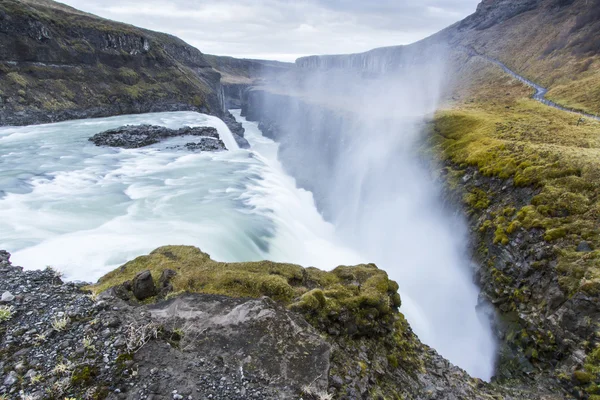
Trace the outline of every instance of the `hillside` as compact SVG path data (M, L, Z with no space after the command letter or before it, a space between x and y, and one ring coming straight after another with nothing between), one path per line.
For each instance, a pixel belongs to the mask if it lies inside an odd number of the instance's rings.
M186 110L198 110L215 115L223 114L223 102L219 75L207 61L201 52L175 37L100 18L48 0L8 0L0 2L0 125L20 125L69 119L155 111Z
M518 73L550 89L548 95L551 100L568 107L582 110L592 114L600 114L600 40L598 36L600 29L600 0L530 0L516 3L512 1L492 1L486 0L479 5L475 14L434 36L448 41L453 45L466 46L502 62Z
M0 398L62 399L67 398L96 399L183 398L234 399L389 399L394 398L417 399L445 398L464 399L502 398L508 400L559 400L550 387L528 389L508 389L474 379L419 341L399 310L401 303L397 284L374 265L340 266L329 272L274 262L219 263L195 247L166 246L131 261L103 277L97 285L82 289L81 284L63 283L53 270L23 271L9 262L10 254L0 250L0 287L5 305L0 305L0 379Z

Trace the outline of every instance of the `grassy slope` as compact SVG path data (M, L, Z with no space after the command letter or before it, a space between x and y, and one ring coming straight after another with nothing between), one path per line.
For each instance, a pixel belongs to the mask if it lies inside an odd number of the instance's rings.
M291 310L300 314L319 331L323 338L332 345L329 377L360 376L368 390L368 399L411 399L431 395L431 386L424 386L434 377L440 377L440 368L450 372L438 381L444 385L436 391L451 389L470 399L501 399L508 395L514 399L553 399L558 397L540 394L536 388L522 390L486 384L449 365L416 337L399 309L401 304L397 283L389 279L387 273L374 265L340 266L330 271L326 271L289 264L266 261L235 263L216 262L200 250L190 246L165 246L155 250L148 255L139 257L110 272L89 288L97 293L131 280L141 271L150 270L157 285L163 270L171 269L177 273L171 281L174 290L167 298L186 292L257 298L267 296ZM339 394L345 393L347 382L339 390ZM152 302L160 299L153 297L144 302ZM547 392L548 387L539 392Z
M298 265L269 262L223 263L212 260L209 255L194 247L176 246L168 246L157 249L147 256L142 256L109 273L100 279L97 285L93 286L93 291L100 292L134 278L136 274L142 270L149 269L157 280L165 269L171 269L177 272L172 284L175 292L190 292L226 295L236 297L255 297L268 296L294 309L308 312L312 318L327 319L346 310L356 317L355 321L359 332L376 332L371 330L376 324L393 324L393 311L400 306L400 297L397 292L399 286L393 281L389 280L386 273L371 264L352 267L341 266L329 273L313 268L304 269ZM377 317L375 323L372 317Z
M155 250L148 255L139 257L104 276L89 289L97 293L131 280L141 271L150 270L157 284L163 270L172 269L178 274L172 279L173 291L167 297L176 296L184 292L193 293L218 294L234 297L245 297L258 298L266 296L301 314L326 337L343 342L344 351L354 348L365 353L375 352L379 358L386 359L381 369L389 370L389 374L382 376L372 390L373 398L392 398L398 390L393 379L395 369L399 372L398 365L412 375L423 371L426 355L423 346L412 332L405 318L398 310L401 304L397 283L389 279L386 272L371 264L352 266L340 266L329 272L295 265L265 261L258 262L228 263L217 262L197 248L189 246L165 246ZM356 359L349 363L335 363L330 374L344 376L359 363ZM361 369L366 372L366 363ZM152 298L147 301L154 301L158 299Z
M600 38L597 34L600 30L600 0L585 0L565 1L543 0L539 8L516 16L504 22L482 30L450 28L448 32L459 44L472 47L482 53L498 59L519 73L550 89L548 97L563 105L595 114L600 113Z

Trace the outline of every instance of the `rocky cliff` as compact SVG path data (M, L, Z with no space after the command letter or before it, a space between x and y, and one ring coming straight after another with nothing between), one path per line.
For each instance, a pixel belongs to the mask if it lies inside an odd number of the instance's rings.
M220 76L207 61L201 52L177 38L100 18L48 0L7 0L0 3L0 125L17 125L120 114L180 110L196 110L219 116L223 116L224 108Z
M374 265L340 266L329 272L287 264L264 262L230 264L214 262L208 255L193 247L167 246L131 261L104 277L95 285L85 288L78 284L64 284L53 270L25 271L10 264L8 252L0 252L0 264L2 303L0 307L0 396L7 398L50 399L76 398L89 399L313 399L473 399L486 398L559 400L550 387L527 390L506 389L470 378L465 372L453 366L418 340L398 309L401 303L396 284Z
M263 84L268 81L276 80L277 78L286 74L295 68L294 63L288 63L275 61L246 59L237 59L232 57L209 55L205 55L205 58L215 71L219 72L222 76L221 81L223 88L223 93L226 109L238 109L242 108L242 100L244 93L249 87Z

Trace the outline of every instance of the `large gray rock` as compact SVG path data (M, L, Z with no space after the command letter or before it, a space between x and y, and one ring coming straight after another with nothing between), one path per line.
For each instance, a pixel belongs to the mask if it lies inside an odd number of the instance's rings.
M135 297L139 300L143 300L153 296L157 294L156 288L150 271L146 270L137 274L133 280L132 285L132 290Z
M239 299L213 295L186 294L166 302L159 303L148 307L154 320L166 326L179 326L185 332L178 346L187 350L183 353L178 352L177 357L173 357L173 349L157 342L148 343L138 354L141 376L150 376L149 369L156 368L159 358L162 369L173 371L178 376L155 380L159 387L170 388L173 380L190 382L190 386L201 380L204 374L202 360L219 360L225 370L231 371L224 381L229 381L229 375L233 375L235 383L243 381L248 374L259 376L270 385L261 398L277 399L296 398L301 387L312 386L322 392L327 393L331 347L312 326L300 316L287 310L269 299ZM182 370L181 366L199 362L195 369ZM177 389L183 394L184 384Z
M185 127L174 130L162 126L146 125L129 125L105 131L92 136L89 140L98 146L105 146L127 148L138 148L147 146L158 143L163 140L175 137L186 136L199 136L198 143L190 143L197 146L193 146L185 145L191 150L215 151L226 150L225 144L221 141L217 130L212 127Z

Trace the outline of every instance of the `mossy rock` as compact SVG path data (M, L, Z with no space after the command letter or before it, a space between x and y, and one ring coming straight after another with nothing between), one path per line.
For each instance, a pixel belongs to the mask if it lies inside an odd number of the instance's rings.
M394 324L398 317L401 301L397 283L389 279L386 272L377 268L373 263L354 266L340 266L329 272L295 265L268 261L235 263L223 263L212 260L209 255L194 246L165 246L155 250L148 255L136 258L104 276L90 289L98 293L132 280L140 271L149 270L156 281L164 270L171 269L177 273L171 282L174 293L185 292L256 298L267 296L293 310L301 313L316 327L331 334L370 335L386 334L394 330Z

